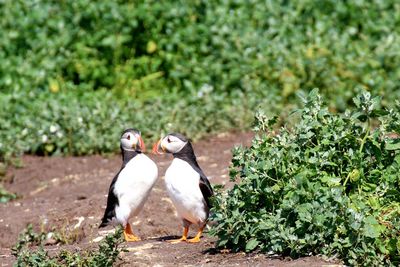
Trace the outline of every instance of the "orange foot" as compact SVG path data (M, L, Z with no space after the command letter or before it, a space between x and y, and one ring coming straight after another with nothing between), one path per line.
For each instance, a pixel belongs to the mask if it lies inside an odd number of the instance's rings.
M200 237L197 236L191 239L187 240L187 242L192 243L196 243L200 242Z
M201 227L198 232L196 236L193 238L188 240L189 243L196 243L200 242L200 238L202 234L204 227Z
M181 242L185 242L187 241L187 237L189 229L189 227L184 227L183 234L181 238L180 239L168 240L166 241L172 244L176 244Z
M133 234L131 227L129 223L128 222L124 230L124 237L127 242L133 242L140 241L141 239Z

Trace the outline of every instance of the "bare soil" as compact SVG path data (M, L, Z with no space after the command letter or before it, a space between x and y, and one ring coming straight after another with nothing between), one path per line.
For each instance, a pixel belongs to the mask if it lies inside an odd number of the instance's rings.
M45 246L48 251L55 252L64 249L83 249L101 240L110 228L101 231L97 228L104 211L109 184L121 165L120 155L104 156L97 155L82 157L49 157L23 156L23 168L10 168L7 175L11 182L4 185L7 189L20 195L18 199L5 204L0 204L0 266L11 266L15 259L11 254L11 248L16 242L19 234L29 223L33 224L35 229L63 233L65 240L69 240L70 245L50 244ZM122 253L122 266L290 266L325 266L333 264L318 257L309 257L293 260L286 258L269 258L262 254L229 253L215 249L215 238L208 236L206 232L200 243L196 244L182 243L174 245L164 241L181 234L181 221L177 218L175 210L165 191L163 176L172 159L169 155L161 156L149 155L158 164L160 177L140 215L132 220L133 230L144 241L124 244L128 251ZM195 151L200 165L213 184L229 184L228 169L231 158L231 149L236 145L249 145L253 135L249 133L225 133L205 139L194 144ZM191 229L190 236L194 235L197 229Z

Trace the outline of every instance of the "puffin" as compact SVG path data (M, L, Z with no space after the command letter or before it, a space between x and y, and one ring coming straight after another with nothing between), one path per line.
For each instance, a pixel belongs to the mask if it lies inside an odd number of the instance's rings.
M156 164L148 157L143 153L145 149L144 143L141 137L140 131L130 128L123 131L120 140L120 145L122 157L122 165L120 169L113 179L110 185L105 212L100 224L99 229L108 225L122 225L124 229L124 237L127 242L132 242L141 240L133 232L130 224L129 219L137 215L143 207L158 176L158 169Z
M208 179L198 164L191 142L183 135L177 133L170 133L153 145L153 152L157 154L169 153L173 155L174 159L166 171L165 176L165 183L167 191L177 211L179 217L181 218L183 226L183 233L180 239L169 240L169 242L174 243L186 242L195 243L199 242L204 228L207 224L211 203L210 199L213 195L213 191ZM194 238L188 239L189 226L193 224L198 226L198 232Z

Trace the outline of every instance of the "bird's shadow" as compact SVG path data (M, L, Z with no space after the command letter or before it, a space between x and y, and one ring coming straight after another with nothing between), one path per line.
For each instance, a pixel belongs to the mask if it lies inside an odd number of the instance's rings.
M215 247L211 247L201 251L201 254L206 255L211 255L226 254L226 255L230 254L234 254L234 252L230 251L224 251ZM150 240L160 242L168 242L168 241L181 238L181 236L175 235L166 235L168 236L155 237L147 240ZM188 236L188 239L192 237ZM185 242L182 243L185 244Z
M215 248L213 247L214 248L209 248L205 250L202 251L202 254L204 255L208 254L206 255L213 255L222 254L220 249Z
M172 240L177 239L178 239L182 236L171 235L166 236L158 237L151 239L153 240L161 242Z
M181 237L182 236L172 235L167 235L169 236L156 237L148 240L152 240L161 242L173 240L180 239ZM194 238L194 236L187 236L187 240L188 239Z

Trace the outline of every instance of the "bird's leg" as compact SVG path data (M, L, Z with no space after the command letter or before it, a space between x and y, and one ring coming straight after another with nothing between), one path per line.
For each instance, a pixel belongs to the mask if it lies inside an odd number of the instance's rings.
M140 238L134 235L131 227L129 223L129 221L125 227L124 232L125 241L126 240L127 242L131 242L140 241Z
M180 239L168 240L168 242L171 242L169 243L174 244L182 242L187 241L187 237L189 229L189 226L184 226L183 233L182 237Z
M200 238L202 234L203 230L205 226L205 225L201 227L200 227L198 232L196 236L194 238L187 240L187 242L192 243L196 243L200 242Z

